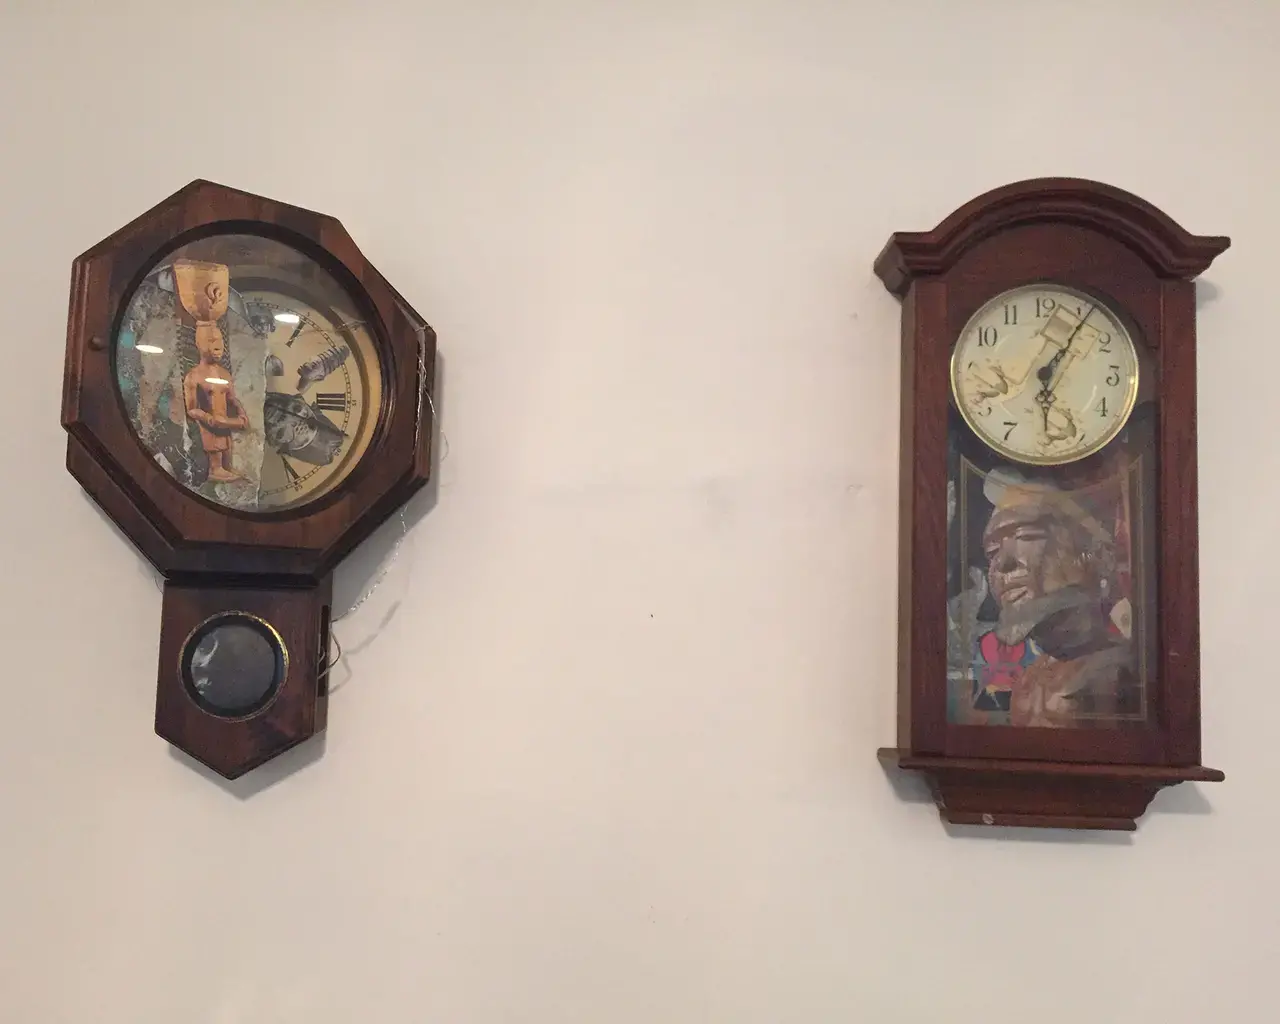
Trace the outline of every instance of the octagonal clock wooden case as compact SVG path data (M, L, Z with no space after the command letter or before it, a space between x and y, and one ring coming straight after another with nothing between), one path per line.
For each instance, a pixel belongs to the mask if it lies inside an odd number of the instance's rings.
M204 181L195 181L79 257L73 264L62 414L70 473L162 574L164 581L155 726L158 735L230 779L235 778L325 727L332 574L335 565L424 484L429 477L435 334L365 258L337 219Z
M1196 458L1196 278L1230 245L1227 238L1192 235L1144 199L1105 184L1077 179L1035 179L999 188L964 205L931 231L894 233L874 265L887 289L902 300L901 482L898 747L881 751L882 759L927 775L944 819L955 823L1131 829L1161 786L1224 777L1201 763Z

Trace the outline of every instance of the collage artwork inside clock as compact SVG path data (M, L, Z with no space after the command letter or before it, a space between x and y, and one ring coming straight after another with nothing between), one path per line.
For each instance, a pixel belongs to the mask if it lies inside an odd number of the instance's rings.
M336 281L316 264L285 244L259 236L222 234L192 242L162 259L146 276L129 303L118 334L115 359L118 384L134 429L156 462L186 487L221 505L249 511L270 512L313 500L339 484L356 464L374 433L381 401L382 375L372 334Z
M973 315L956 340L950 368L954 406L948 448L948 721L954 724L1063 727L1143 722L1147 713L1146 686L1154 654L1152 561L1145 543L1152 531L1153 433L1150 403L1138 403L1144 378L1139 347L1121 317L1097 296L1046 282L1017 288L995 296Z

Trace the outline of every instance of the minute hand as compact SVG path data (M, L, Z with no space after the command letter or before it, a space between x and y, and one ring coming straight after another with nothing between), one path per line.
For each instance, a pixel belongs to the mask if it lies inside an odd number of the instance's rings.
M1076 325L1058 352L1052 357L1048 363L1037 371L1037 376L1041 383L1041 397L1046 398L1050 397L1061 379L1062 374L1058 372L1060 366L1063 362L1074 340L1086 324L1089 317L1097 308L1095 303L1084 315Z

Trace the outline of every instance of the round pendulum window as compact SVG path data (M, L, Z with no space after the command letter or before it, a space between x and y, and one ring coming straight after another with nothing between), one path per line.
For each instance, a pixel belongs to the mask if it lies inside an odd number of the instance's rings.
M236 612L216 616L201 624L187 639L181 655L181 672L188 694L206 711L219 717L240 718L251 715L264 708L272 701L287 672L287 651L279 634L264 621L253 616Z

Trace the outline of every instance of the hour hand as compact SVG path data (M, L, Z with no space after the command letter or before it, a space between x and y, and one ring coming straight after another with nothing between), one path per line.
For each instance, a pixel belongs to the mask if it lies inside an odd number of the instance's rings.
M1051 404L1046 409L1046 437L1051 443L1065 441L1069 441L1080 432L1070 411Z
M1062 441L1067 441L1079 434L1079 429L1071 412L1058 404L1055 396L1049 390L1043 390L1034 397L1042 416L1042 432L1045 444L1049 445Z

